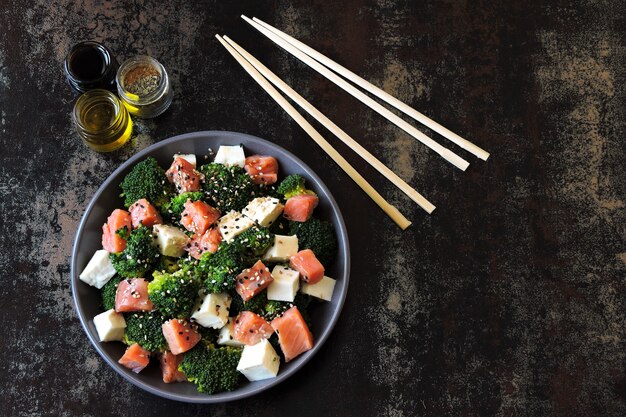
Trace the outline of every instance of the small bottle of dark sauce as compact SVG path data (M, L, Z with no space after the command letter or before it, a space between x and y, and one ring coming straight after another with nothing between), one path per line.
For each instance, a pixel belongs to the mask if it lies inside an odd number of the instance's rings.
M81 93L96 88L107 89L112 91L116 91L116 85L115 78L118 67L118 63L108 49L103 45L94 41L84 41L73 46L66 57L64 64L64 69L69 83L74 90Z

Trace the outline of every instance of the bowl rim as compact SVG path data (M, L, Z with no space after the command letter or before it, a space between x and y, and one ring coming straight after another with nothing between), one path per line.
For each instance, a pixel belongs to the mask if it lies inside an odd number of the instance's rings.
M70 266L70 276L72 296L74 307L82 327L92 345L107 364L126 380L138 387L155 395L168 399L182 402L203 404L233 401L256 395L286 380L311 360L328 338L335 327L344 305L348 290L351 262L348 235L343 217L339 207L331 192L315 171L294 154L273 142L249 134L231 131L208 130L184 133L162 140L149 146L133 155L117 167L96 190L84 211L78 226L73 243ZM79 244L88 218L90 213L96 205L105 189L127 168L160 148L173 143L201 138L223 138L228 136L236 138L244 137L252 141L280 150L305 171L307 176L312 177L328 198L329 207L335 214L337 222L337 235L342 237L339 241L339 250L345 254L345 262L342 269L343 274L341 278L344 282L336 307L331 314L330 321L319 337L311 350L307 352L300 362L274 378L265 380L267 382L249 391L241 393L237 390L212 395L200 393L193 395L175 394L156 387L145 381L140 380L137 374L131 375L123 370L119 364L104 351L98 338L89 328L88 323L94 318L86 317L80 305L80 301L75 286L80 282L76 263L79 250Z

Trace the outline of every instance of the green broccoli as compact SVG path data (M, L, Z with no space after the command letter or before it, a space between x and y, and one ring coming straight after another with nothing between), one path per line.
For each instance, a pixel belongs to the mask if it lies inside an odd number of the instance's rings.
M181 266L179 258L172 257L161 255L157 258L157 261L154 266L154 270L166 273L173 273L181 269Z
M242 257L242 263L244 267L250 266L256 262L272 245L274 240L274 235L266 228L258 227L254 226L243 232L235 238L231 245L238 246Z
M122 190L122 196L124 199L124 204L127 208L138 200L144 198L151 202L155 207L160 208L169 201L170 196L174 194L174 188L170 182L166 178L165 170L158 165L156 159L149 157L134 166L132 170L126 175L120 186Z
M148 284L148 294L149 298L165 318L185 318L189 317L194 307L198 294L198 286L196 280L183 269L171 274L155 271L153 274L154 279Z
M268 322L279 316L291 307L290 303L281 301L269 300L263 308L260 315L264 317Z
M204 344L208 346L208 345L217 343L217 340L219 336L219 331L218 329L208 328L202 326L198 326L197 329L198 333L201 335L202 339L201 339Z
M193 202L203 199L204 195L203 191L198 191L194 192L185 192L178 195L172 197L170 201L163 205L162 210L164 217L165 218L173 222L179 222L181 218L181 215L184 210L184 205L189 199Z
M115 308L115 302L117 289L118 285L124 278L118 275L117 275L112 278L102 287L101 292L102 304L105 311Z
M199 343L194 348L187 352L179 366L179 371L183 372L189 381L197 385L198 391L210 394L226 391L231 391L237 388L240 384L242 380L242 375L236 369L241 356L241 350L233 347L221 347L217 348L213 345L206 345L203 343Z
M312 298L302 293L297 293L293 302L287 302L270 300L267 303L259 314L268 321L270 321L279 316L291 307L296 306L307 324L310 327L312 323L310 313L309 315L308 308Z
M284 196L278 192L278 187L274 184L268 184L262 183L260 184L255 184L254 189L255 193L255 197L270 197L280 199Z
M256 194L254 185L250 177L243 168L236 166L226 166L222 164L212 163L201 166L200 170L205 176L206 180L203 185L204 191L209 204L218 209L224 214L232 210L241 211Z
M299 222L291 221L289 225L289 235L297 235L299 250L310 249L314 252L317 258L325 267L329 266L336 256L338 246L334 228L334 226L328 221L312 218L305 222Z
M163 318L157 310L141 313L125 313L126 328L123 340L125 344L130 345L137 343L145 349L149 351L161 351L165 349L167 344L162 330Z
M304 194L308 194L315 195L313 191L306 189L305 183L305 179L301 175L297 174L292 174L283 179L283 180L279 185L277 189L278 193L284 196L285 199L289 199L291 197Z
M119 275L126 278L143 277L151 270L157 261L160 255L154 243L154 239L150 231L147 227L141 226L131 231L129 237L128 236L126 249L120 253L112 253L109 255L115 269Z
M218 251L213 254L209 252L203 253L200 259L196 264L194 270L196 276L204 282L204 288L211 293L218 293L232 290L234 288L236 276L242 271L242 255L240 251L240 245L235 245L231 243L233 242L220 245Z
M229 310L229 316L235 316L243 311L250 311L260 315L262 315L266 306L268 303L267 295L267 291L264 290L249 300L244 302L239 294L233 291L231 294L232 300Z

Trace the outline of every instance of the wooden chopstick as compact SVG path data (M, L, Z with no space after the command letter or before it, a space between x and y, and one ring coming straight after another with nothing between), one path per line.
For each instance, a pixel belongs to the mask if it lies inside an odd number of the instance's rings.
M218 40L258 84L281 106L318 145L354 180L395 223L403 230L410 226L411 222L394 206L387 202L327 141L314 128L265 78L228 43L218 35L215 36Z
M368 96L327 68L307 55L285 40L260 24L242 15L242 18L275 43L314 69L335 84L399 127L458 168L464 171L469 166L468 162L453 152L445 148Z
M274 27L253 16L253 20L282 38L312 58L346 78L362 88L383 100L392 106L406 114L459 146L482 160L487 160L490 154L471 142L455 133L394 97L378 87L307 45Z
M305 99L260 62L234 41L227 36L222 37L258 71L275 86L295 102L350 147L359 155L382 174L427 212L431 214L436 207L431 203L378 159L340 128Z

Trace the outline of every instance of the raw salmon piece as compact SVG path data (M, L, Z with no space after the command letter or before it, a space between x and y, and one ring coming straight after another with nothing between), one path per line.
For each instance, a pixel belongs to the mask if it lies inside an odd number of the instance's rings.
M176 157L170 168L166 171L166 175L169 181L175 185L178 192L180 193L200 190L202 181L204 176L202 174L195 170L193 165L185 159L181 157Z
M318 206L319 198L315 195L304 194L291 197L286 202L284 207L283 216L289 220L300 222L305 222L310 218L314 209Z
M116 234L117 230L122 229L126 227L129 233L132 227L131 216L126 210L116 209L112 213L107 219L107 223L103 225L102 230L103 230L102 243L104 249L113 253L122 252L126 247L126 240L122 237Z
M187 379L183 373L178 370L178 367L183 358L183 354L177 355L172 354L170 351L164 351L160 356L160 362L162 373L164 383L181 382L187 381Z
M133 228L137 228L141 225L148 227L151 227L156 224L161 224L163 223L161 215L153 205L145 199L141 199L131 205L129 209Z
M274 333L272 326L260 316L249 311L243 311L235 318L233 330L233 338L238 341L247 345L254 345L263 339L267 339Z
M120 281L117 289L115 301L115 312L128 312L149 311L153 310L153 303L148 297L148 281L142 278L134 278Z
M184 205L184 210L181 215L181 223L186 229L199 235L203 235L209 228L220 216L220 212L203 201L194 201L188 200Z
M299 272L305 282L312 285L322 280L324 276L325 268L316 257L312 250L308 249L305 249L290 257L290 267Z
M185 249L190 255L196 259L200 259L202 254L207 251L213 253L217 251L218 247L222 240L222 236L218 229L214 228L211 228L201 235L197 234L193 236L190 242Z
M278 162L273 156L254 155L246 158L244 168L255 184L272 184L277 181L278 171Z
M141 347L139 344L135 343L127 348L123 356L119 359L118 363L132 370L133 372L138 373L146 367L149 363L149 358L150 352Z
M280 316L271 321L271 325L278 335L279 343L285 357L285 361L288 362L304 352L310 350L313 346L313 337L307 325L298 309L295 305L289 309Z
M171 354L178 355L192 349L201 339L201 335L194 329L190 323L185 320L179 319L172 319L162 324L162 328L163 334L168 344Z
M269 286L273 279L269 270L259 259L252 267L244 270L237 276L235 289L245 302L247 301Z

